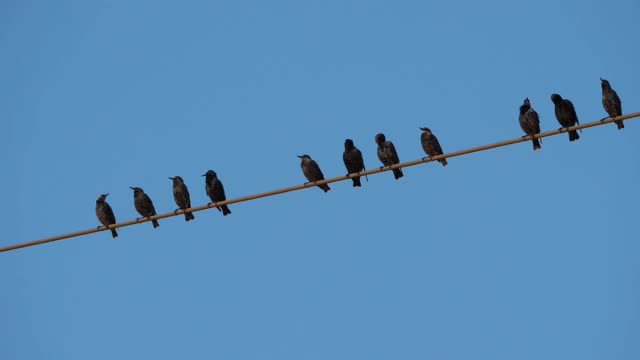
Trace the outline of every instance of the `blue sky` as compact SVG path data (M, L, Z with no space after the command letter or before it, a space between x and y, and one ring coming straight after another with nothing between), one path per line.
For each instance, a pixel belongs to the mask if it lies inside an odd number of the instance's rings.
M565 134L543 139L541 151L532 152L530 142L451 159L446 169L436 163L404 169L405 177L396 182L390 173L375 174L355 190L348 181L333 184L329 194L313 188L230 206L233 214L224 218L215 210L195 213L196 219L186 224L182 216L161 220L157 230L147 223L120 229L117 240L105 232L0 254L1 359L164 359L187 358L262 359L427 359L637 359L640 355L640 275L637 212L640 174L637 120L629 120L621 132L612 124L584 130L579 141L570 143ZM542 131L559 128L549 96L555 91L573 102L582 123L603 118L599 77L607 78L623 100L623 113L640 111L639 97L637 1L567 2L277 1L3 1L0 6L0 115L5 126L0 143L3 169L2 246L97 226L94 210L96 197L105 192L119 222L136 217L130 186L143 187L160 213L175 210L168 176L181 175L190 189L193 206L207 203L202 173L215 169L231 198L304 182L297 154L309 153L329 178L346 173L341 158L344 139L352 137L370 169L378 165L374 135L383 131L395 144L402 162L422 157L419 126L429 126L448 152L523 135L517 121L519 105L526 96L540 115Z

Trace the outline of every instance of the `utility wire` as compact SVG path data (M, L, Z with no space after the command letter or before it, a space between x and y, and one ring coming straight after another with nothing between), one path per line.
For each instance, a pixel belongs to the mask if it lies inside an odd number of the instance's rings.
M432 157L426 157L415 160L368 170L357 173L335 177L319 181L301 184L274 190L208 204L187 209L190 212L195 212L226 204L230 204L242 202L298 190L319 185L346 180L358 176L363 176L434 161L441 159L454 157L495 148L532 140L532 138L541 138L556 135L570 131L603 125L616 121L640 117L640 111L626 115L618 116L614 119L610 117L579 125L545 132L531 136L526 136L452 152ZM0 248L0 252L4 252L55 241L84 235L115 228L138 224L156 219L161 219L184 214L184 210L155 215L147 218L140 218L114 224L107 227L101 226L79 231L31 241L7 246Z

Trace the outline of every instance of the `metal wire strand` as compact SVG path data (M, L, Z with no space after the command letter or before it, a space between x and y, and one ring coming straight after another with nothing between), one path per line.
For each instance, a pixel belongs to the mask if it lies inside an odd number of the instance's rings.
M235 198L219 202L190 208L185 211L196 212L227 204L238 203L298 190L323 184L347 180L353 177L370 175L394 169L412 166L445 158L449 158L532 140L533 136L525 136L512 139L456 151L432 157L428 157L383 167L331 178L319 181L301 184L260 193ZM8 251L89 234L114 228L118 228L142 223L156 219L161 219L183 214L185 210L155 215L151 217L131 220L114 224L107 227L101 226L79 231L7 246L0 248L0 252ZM640 111L612 118L606 118L567 128L562 128L537 134L534 138L541 138L556 135L570 131L603 125L616 121L640 117Z

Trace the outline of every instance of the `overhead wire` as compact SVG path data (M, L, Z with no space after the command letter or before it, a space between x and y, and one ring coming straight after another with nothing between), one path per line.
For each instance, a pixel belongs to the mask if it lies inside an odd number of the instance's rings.
M74 232L6 246L0 248L0 252L4 252L51 242L80 236L107 230L143 223L148 221L181 215L185 212L196 212L227 204L232 204L299 190L319 185L347 180L354 177L370 175L391 170L454 157L528 141L534 138L542 138L556 135L570 131L608 124L617 121L640 117L640 112L635 112L613 118L606 118L566 128L562 128L541 133L534 136L525 136L451 152L431 157L426 157L389 166L385 166L347 175L339 176L319 181L305 183L269 191L258 193L185 209L142 218L134 219L107 226L100 226Z

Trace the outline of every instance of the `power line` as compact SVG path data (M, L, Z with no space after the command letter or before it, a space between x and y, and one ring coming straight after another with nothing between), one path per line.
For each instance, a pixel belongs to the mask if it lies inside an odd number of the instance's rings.
M532 140L533 136L526 136L503 141L456 151L432 157L428 157L384 167L372 169L356 173L331 178L310 183L306 183L269 191L190 208L188 210L192 212L204 210L221 205L237 203L299 190L309 187L313 187L322 184L330 183L347 180L354 177L368 175L405 167L412 166L445 158L449 158ZM185 213L184 209L178 211L155 215L148 218L135 219L110 225L108 227L102 226L22 243L1 247L0 252L10 251L22 248L70 238L115 228L138 224L156 219L161 219L179 215ZM570 131L603 125L609 123L614 122L614 118L607 118L567 128L563 128L545 132L535 135L535 138L541 138L556 135ZM631 119L631 118L640 117L640 112L615 117L615 121Z

